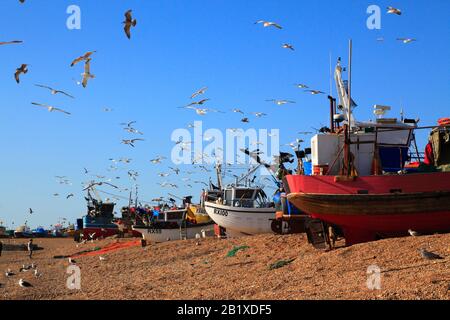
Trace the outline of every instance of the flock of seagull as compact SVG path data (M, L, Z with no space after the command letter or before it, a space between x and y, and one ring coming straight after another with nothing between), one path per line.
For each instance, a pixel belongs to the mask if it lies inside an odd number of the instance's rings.
M205 96L209 88L205 86L190 95L190 101L184 106L178 108L194 111L196 115L204 116L210 113L226 113L225 111L208 107L211 99ZM97 51L89 51L73 60L70 64L70 68L75 68L80 64L84 64L82 78L77 83L87 89L89 81L96 77L91 72L91 64ZM123 192L130 192L129 188L121 189L112 182L121 178L118 176L108 179L104 176L92 174L85 167L84 174L91 177L87 182L82 183L83 191L100 186L108 186ZM184 188L192 188L194 184L208 186L207 182L196 180L190 177L195 171L182 172L179 168L168 167L166 172L158 172L158 177L167 178L172 175L176 176L177 180L184 182ZM133 136L122 139L120 144L135 148L139 142L145 141L143 132L136 128L136 120L120 124L123 130ZM240 122L246 124L268 115L261 111L247 113L237 107L229 110L241 116ZM131 30L137 26L137 21L133 16L133 11L129 10L124 13L125 19L122 23L126 37L131 40ZM76 99L73 95L65 91L43 84L34 84L38 88L49 91L52 96L61 95L71 99ZM50 112L57 112L70 116L71 112L49 104L37 102L31 102L33 106L47 109ZM205 166L199 165L200 161L213 155L201 154L194 154L193 167L201 172L212 172ZM107 170L111 172L121 169L117 164L128 165L133 161L129 158L121 158L117 159L108 159L113 163ZM21 84L21 78L29 72L30 64L23 64L13 73L17 84ZM315 95L325 95L323 91L310 88L308 84L298 83L293 85L308 94ZM279 30L284 29L279 23L260 19L253 24L260 25L264 28L273 28ZM297 102L289 99L267 99L266 102L280 106L292 104ZM179 140L175 143L184 151L191 150L192 142ZM149 161L154 165L160 165L167 159L164 155L159 155ZM158 182L161 187L165 187L179 189L180 185L168 181ZM72 185L69 178L63 176L56 176L60 185ZM135 182L139 176L139 172L125 169L130 179ZM399 16L402 15L402 10L389 6L387 13ZM23 44L21 40L0 42L0 46L5 45L14 45ZM294 45L285 42L281 47L291 51L295 51ZM302 140L298 140L284 145L295 149ZM406 44L417 40L410 38L397 38ZM74 198L74 193L66 193L66 199ZM111 108L105 108L103 112L113 112ZM196 124L189 124L187 128L194 128ZM259 148L252 152L260 155ZM259 146L262 142L254 142L254 146ZM55 192L52 196L59 197L59 192ZM231 131L235 132L239 129L229 128ZM23 0L19 0L20 4L26 2ZM117 194L113 199L118 200ZM209 137L204 137L207 142Z

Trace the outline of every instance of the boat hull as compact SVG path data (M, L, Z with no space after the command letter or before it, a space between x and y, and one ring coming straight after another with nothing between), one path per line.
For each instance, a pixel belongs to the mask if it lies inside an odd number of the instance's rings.
M182 235L179 228L169 229L162 229L150 227L140 226L133 226L133 231L139 232L146 241L158 243L170 241L182 240ZM187 239L195 239L197 235L202 236L202 232L206 234L206 236L210 236L214 235L214 225L211 223L206 223L187 227L185 235Z
M298 208L309 214L312 218L319 219L329 224L340 227L344 234L347 245L376 240L382 238L408 235L408 229L423 233L446 232L450 231L450 173L430 173L422 174L358 177L354 179L343 179L331 176L290 176L286 177L289 192L288 199Z
M241 208L226 206L210 202L205 202L205 209L207 213L215 223L227 230L227 234L236 234L253 235L258 234L273 233L271 225L273 220L275 219L276 212L276 208Z

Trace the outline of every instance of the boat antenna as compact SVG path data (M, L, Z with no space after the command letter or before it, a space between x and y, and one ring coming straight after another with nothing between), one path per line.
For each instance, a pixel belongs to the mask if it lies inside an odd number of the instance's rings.
M329 73L329 96L332 96L332 82L333 78L332 67L332 53L330 50L329 55L329 68L330 66Z
M349 128L349 132L350 134L351 122L351 110L352 102L351 104L352 99L351 99L352 79L352 39L350 39L349 42L349 60L348 79L348 118Z

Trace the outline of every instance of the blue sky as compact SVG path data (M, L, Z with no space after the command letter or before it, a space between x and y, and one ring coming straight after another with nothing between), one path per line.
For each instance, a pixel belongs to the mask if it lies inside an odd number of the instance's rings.
M196 120L203 120L203 128L281 128L281 143L288 143L298 137L296 133L328 123L328 102L325 96L308 96L292 84L304 83L329 93L329 55L332 54L333 68L338 55L347 63L348 39L352 37L354 46L353 95L359 105L355 112L358 120L371 120L374 103L393 106L392 115L398 115L402 105L408 117L420 117L423 125L435 125L437 118L449 116L450 84L450 2L446 0L417 1L306 1L162 0L158 1L28 0L24 5L15 0L3 0L0 9L8 14L0 22L0 41L18 39L26 41L23 45L0 47L0 146L1 150L0 221L17 226L27 220L31 226L50 225L63 216L72 221L86 213L81 184L85 180L84 167L97 174L123 177L117 182L122 188L131 186L125 171L108 173L109 158L129 157L135 160L126 168L140 171L139 185L142 199L150 199L172 192L179 195L193 194L198 199L200 184L185 190L162 189L155 183L165 180L181 184L175 177L160 179L157 172L167 172L168 161L156 167L148 162L158 154L169 156L174 143L170 141L171 132ZM228 114L210 114L200 118L192 111L177 108L190 102L189 96L202 86L208 86L209 107L224 110ZM82 71L82 64L69 68L73 59L90 50L97 50L91 64L92 73L96 75L85 90L75 83ZM144 140L133 149L119 142L129 136L118 123L137 120L136 127L145 133ZM382 7L382 30L366 29L367 7L373 3ZM73 4L81 7L82 30L66 29L67 7ZM132 8L139 25L132 30L132 41L126 38L122 30L123 13ZM229 112L233 107L248 112L262 111L270 115L245 125L240 122L241 116ZM70 117L33 107L32 101L56 105L73 113ZM50 95L46 90L35 87L36 82L69 91L76 99ZM13 73L23 62L32 65L19 86L14 82ZM253 23L261 19L278 22L284 29L264 28ZM271 98L293 100L298 103L280 107L264 101ZM68 176L74 185L64 187L56 182L55 175ZM389 5L403 9L403 16L387 15L385 8ZM396 40L397 36L416 38L417 42L406 45ZM292 43L295 52L281 48L282 43ZM209 176L203 172L195 177L207 181ZM65 194L74 193L76 197L66 200ZM101 112L104 107L115 109L109 113ZM426 136L425 131L419 139L423 146ZM29 206L35 210L33 217L28 215ZM375 41L384 36L385 42Z

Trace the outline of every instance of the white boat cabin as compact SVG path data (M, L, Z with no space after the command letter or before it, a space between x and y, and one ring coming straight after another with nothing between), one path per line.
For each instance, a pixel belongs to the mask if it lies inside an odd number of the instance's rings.
M227 186L223 191L223 199L220 200L221 204L232 207L249 208L268 208L271 204L267 197L265 193L261 188L257 187L245 187Z

